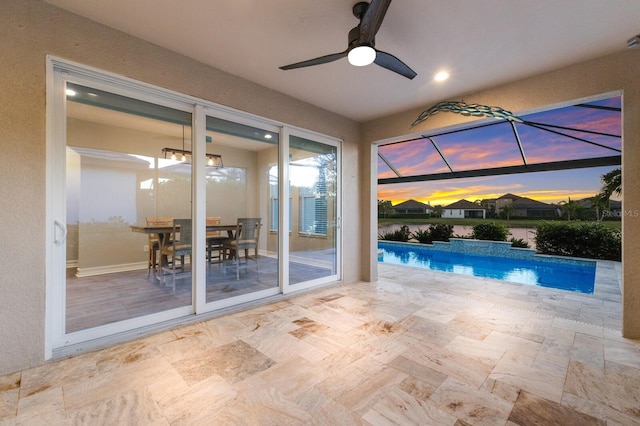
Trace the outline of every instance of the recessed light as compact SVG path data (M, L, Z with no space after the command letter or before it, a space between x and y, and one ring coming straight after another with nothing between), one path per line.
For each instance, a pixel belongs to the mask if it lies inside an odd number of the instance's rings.
M69 96L74 96L76 95L76 91L75 91L71 89L66 89L66 95Z
M447 71L441 71L437 73L436 73L434 77L434 80L440 82L444 81L448 79L450 75Z
M272 137L272 135L270 134L266 134L263 136L267 139L271 139Z

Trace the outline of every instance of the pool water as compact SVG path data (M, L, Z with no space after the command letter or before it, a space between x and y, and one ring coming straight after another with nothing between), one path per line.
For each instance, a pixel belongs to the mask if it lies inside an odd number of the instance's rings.
M379 262L417 267L428 269L489 278L525 284L592 294L594 290L595 276L595 263L587 265L501 257L497 257L441 251L428 248L403 246L379 243Z

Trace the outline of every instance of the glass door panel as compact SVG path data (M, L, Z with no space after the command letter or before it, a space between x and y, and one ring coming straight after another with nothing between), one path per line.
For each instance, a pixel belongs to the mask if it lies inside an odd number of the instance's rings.
M337 235L338 189L338 147L292 135L290 139L289 152L289 171L291 215L290 220L291 225L289 243L289 285L320 280L335 279L338 273Z
M65 334L133 319L192 305L192 283L190 269L190 252L191 240L188 229L191 218L191 166L189 153L191 149L191 113L182 111L68 82L66 88L66 181L67 269L65 299ZM184 219L178 233L174 232L177 219Z
M275 129L267 130L218 118L206 116L206 153L221 155L221 165L207 165L206 170L207 263L206 272L206 302L211 303L233 298L239 303L279 292L278 245L277 229L272 228L273 201L270 195L277 190L278 150L279 133ZM253 219L257 222L241 222L241 219Z

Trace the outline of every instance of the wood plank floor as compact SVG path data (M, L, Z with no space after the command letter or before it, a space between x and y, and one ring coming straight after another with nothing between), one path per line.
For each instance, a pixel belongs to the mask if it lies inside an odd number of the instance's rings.
M187 272L180 275L176 280L175 292L170 284L171 280L170 275L166 286L153 276L147 278L147 270L131 271L79 278L75 276L75 269L67 269L67 296L66 327L67 333L134 318L141 316L190 305L192 300L191 274ZM262 256L259 261L259 274L252 265L241 273L240 280L236 279L235 269L222 267L215 264L207 265L207 303L278 286L277 258ZM290 267L291 282L300 282L332 275L331 269L303 263L291 262Z

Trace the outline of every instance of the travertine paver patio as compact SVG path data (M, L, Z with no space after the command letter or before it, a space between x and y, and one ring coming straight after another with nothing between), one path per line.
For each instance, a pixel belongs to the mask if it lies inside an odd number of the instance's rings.
M640 343L620 336L619 264L605 261L598 266L596 294L587 295L398 266L380 265L380 278L376 283L360 282L326 287L253 309L249 309L102 350L0 377L0 424L377 424L460 425L599 424L622 425L640 424Z

